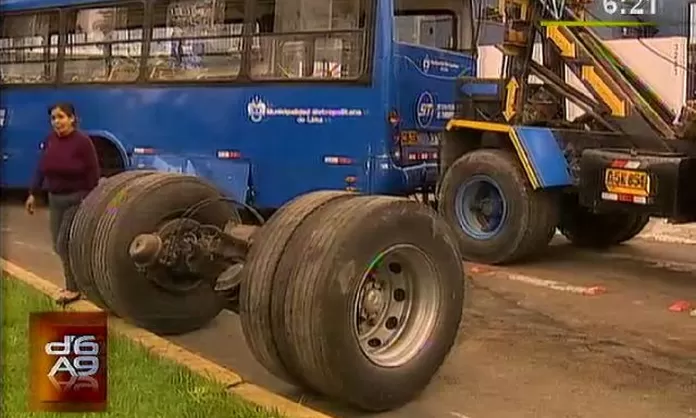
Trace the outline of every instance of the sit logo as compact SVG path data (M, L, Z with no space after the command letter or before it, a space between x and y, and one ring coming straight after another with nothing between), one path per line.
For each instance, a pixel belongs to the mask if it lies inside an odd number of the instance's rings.
M79 313L75 312L46 312L42 313L32 313L30 317L31 405L33 411L72 412L103 411L106 407L107 381L106 367L107 315L102 312Z

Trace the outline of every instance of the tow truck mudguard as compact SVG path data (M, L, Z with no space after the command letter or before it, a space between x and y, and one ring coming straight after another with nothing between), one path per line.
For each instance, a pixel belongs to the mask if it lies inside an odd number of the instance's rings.
M637 151L625 149L585 149L580 160L579 196L581 204L599 212L622 210L627 211L637 211L656 217L667 218L676 224L696 221L696 158L683 154L671 152L666 153Z

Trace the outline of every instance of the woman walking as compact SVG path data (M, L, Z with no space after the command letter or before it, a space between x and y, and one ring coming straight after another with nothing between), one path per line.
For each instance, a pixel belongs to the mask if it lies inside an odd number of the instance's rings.
M45 185L48 192L50 227L54 251L58 254L62 261L65 279L65 287L56 297L56 303L66 304L79 299L81 295L72 274L69 263L67 241L72 220L82 200L99 182L100 172L97 152L91 139L77 129L77 120L74 107L68 103L60 103L50 107L48 111L53 129L44 142L44 148L38 164L30 192L25 204L28 213L33 215L35 207L35 194Z

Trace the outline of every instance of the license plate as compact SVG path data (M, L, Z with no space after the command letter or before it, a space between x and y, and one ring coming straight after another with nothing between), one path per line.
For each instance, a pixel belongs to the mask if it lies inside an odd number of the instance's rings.
M613 193L647 197L650 193L650 178L647 172L619 169L607 169L605 172L605 185L608 192Z

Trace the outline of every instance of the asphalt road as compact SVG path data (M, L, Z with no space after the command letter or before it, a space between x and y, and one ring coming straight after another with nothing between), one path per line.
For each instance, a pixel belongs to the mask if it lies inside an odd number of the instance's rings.
M573 249L562 239L556 238L543 261L505 269L492 269L482 266L469 266L473 274L472 304L466 311L456 346L446 363L422 396L402 409L378 416L412 418L605 418L678 418L696 417L696 316L668 311L668 307L677 300L687 299L696 305L696 246L637 239L610 252L594 253ZM274 378L255 362L245 345L238 318L234 314L224 312L208 328L172 340L241 374L245 379L339 417L365 416L341 408L326 400L310 398L297 389ZM62 281L60 264L50 248L46 211L41 210L32 217L23 213L21 206L5 202L2 207L2 257L58 284ZM588 290L599 290L599 294L588 295Z

